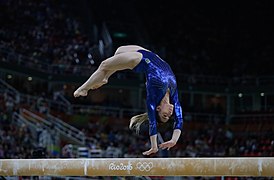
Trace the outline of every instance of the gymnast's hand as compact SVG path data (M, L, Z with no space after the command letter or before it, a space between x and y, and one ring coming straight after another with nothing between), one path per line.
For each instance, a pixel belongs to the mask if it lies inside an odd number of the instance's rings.
M148 155L158 152L158 148L152 148L147 151L143 152L143 155Z
M160 148L162 149L166 149L167 147L167 151L168 150L177 144L176 143L176 142L172 140L165 142L159 145Z
M81 87L77 89L74 93L74 97L85 96L87 96L88 92L88 90L84 89L82 89Z

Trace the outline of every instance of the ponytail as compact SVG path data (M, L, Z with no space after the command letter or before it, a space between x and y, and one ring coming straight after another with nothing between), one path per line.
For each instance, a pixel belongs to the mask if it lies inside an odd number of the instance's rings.
M145 122L146 121L148 121L148 114L146 113L144 113L139 115L133 116L130 120L130 122L129 129L137 131L136 132L136 134L139 134L141 124Z

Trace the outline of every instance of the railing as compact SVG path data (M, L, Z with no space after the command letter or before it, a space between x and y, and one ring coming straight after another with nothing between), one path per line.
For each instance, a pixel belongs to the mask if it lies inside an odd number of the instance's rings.
M95 71L97 67L92 65L71 65L63 63L57 64L43 63L45 62L31 57L24 56L2 46L0 46L0 53L2 57L0 60L7 63L14 64L32 69L34 69L50 74L64 74L62 75L71 74L75 74L85 76L89 76ZM254 86L269 85L274 85L274 76L259 76L261 77L253 76L231 77L220 77L205 75L181 74L176 73L177 78L178 82L182 82L190 85L194 84L203 85L207 84L208 85L222 85L226 86L241 85L250 85ZM135 78L139 77L131 74L128 76L124 77L128 79Z
M44 97L44 101L47 103L48 107L48 114L50 114L50 110L53 109L60 112L84 114L83 113L89 114L100 115L104 115L123 118L121 117L126 117L142 113L146 110L142 109L138 109L120 108L116 107L94 106L87 106L83 105L71 104L65 100L61 101L57 101L45 98ZM30 107L34 104L36 104L37 100L41 97L37 96L33 96L20 93L15 89L0 79L0 87L2 87L0 90L5 90L2 92L8 91L11 93L12 97L16 97L18 98L18 102L16 102L22 105L26 105Z
M236 85L251 86L260 86L264 85L265 86L274 85L274 76L253 76L233 77L223 77L204 75L203 75L183 74L176 74L178 82L178 83L183 82L184 84L193 85L215 85L224 86L228 87Z
M3 58L0 59L3 62L10 63L8 64L16 65L29 68L34 70L38 70L45 73L52 74L71 74L84 75L89 75L94 71L96 67L91 65L72 65L67 62L68 63L61 63L57 64L45 63L46 62L35 58L26 56L10 50L9 49L5 49L5 47L0 47L0 54Z
M91 137L88 137L83 134L83 132L73 126L70 125L66 123L60 119L55 117L51 115L49 115L48 118L49 121L53 123L54 123L55 126L63 135L68 137L71 138L71 137L75 139L78 143L79 144L85 145L86 142L97 142L97 140Z
M127 108L112 107L102 106L83 105L72 105L72 112L76 114L86 114L101 115L106 116L117 117L121 118L130 116L142 113L146 112L145 111L144 109L139 109L133 108L135 109Z
M253 122L264 123L255 128L256 131L266 127L265 122L272 122L274 118L274 113L270 114L269 113L261 114L256 113L252 114L232 114L228 116L223 114L219 114L187 112L183 112L185 122L202 122L220 123L234 124L238 122L248 124L247 130L253 128ZM118 118L127 118L132 116L138 114L145 112L145 109L135 109L114 107L98 106L88 105L90 106L84 105L70 104L70 105L59 102L61 101L56 101L48 99L45 99L49 106L49 109L54 109L58 111L67 112L69 108L73 114L86 114L102 116L108 116ZM20 104L26 104L30 105L36 102L39 97L21 94L18 91L7 84L4 81L0 80L0 87L1 87L0 91L4 92L8 91L12 95L18 97ZM61 130L63 136L70 134L70 138L73 130L67 131L68 128L63 125L61 120L57 120L53 118L53 120L49 122L57 122L59 123L55 126ZM77 131L74 136L79 138L78 142L83 145L84 139ZM87 141L94 142L94 139L85 138Z
M102 115L122 118L123 117L127 117L131 116L145 112L145 109L127 108L112 107L102 106L84 105L70 104L65 103L48 99L44 99L48 103L49 109L54 109L58 111L67 112L71 112L75 114L85 114ZM220 121L226 120L227 116L220 114L200 113L188 112L184 112L184 117L185 121L191 120L198 121ZM3 89L19 99L21 104L26 104L31 105L36 102L39 97L37 96L33 96L21 94L15 89L0 79L0 85L2 93ZM231 114L228 120L243 119L262 119L265 117L274 118L272 115L267 114L263 115L259 114L241 115L235 115Z
M31 121L26 120L25 118L18 113L16 112L14 112L12 116L12 119L13 123L14 123L19 127L23 126L21 125L26 125L30 130L31 133L33 137L36 137L37 135L37 124Z
M13 97L13 99L16 103L20 102L20 93L14 88L1 79L0 80L0 93L1 91L4 95L6 93L7 96L9 96Z
M184 120L186 121L203 122L216 122L214 123L219 122L226 121L227 116L223 114L213 113L207 113L191 112L183 112L184 116Z
M255 114L243 114L231 115L230 117L230 121L233 123L241 122L241 123L245 121L247 122L251 122L255 121L260 122L270 121L274 122L274 113L261 113L263 114L257 113L253 113Z
M67 113L72 113L71 107L71 103L66 99L62 93L58 91L59 92L54 92L54 95L52 103L51 101L51 106L55 105L56 107L56 105L60 107L61 104L61 108L65 110L66 110ZM53 102L59 102L57 104ZM55 108L55 109L59 109L57 108L59 107Z
M4 81L0 79L0 92L4 94L6 93L7 95L12 97L16 104L26 105L30 107L35 104L37 103L37 100L41 97L37 96L34 96L21 93L20 93L15 89L9 85ZM70 107L71 107L67 102L63 101L57 101L45 98L46 99L44 99L48 106L48 113L50 113L50 109L53 109L64 112L70 112Z
M52 123L41 117L25 109L21 109L20 112L21 116L28 120L29 121L35 124L39 123L40 124L43 126L51 128L52 124Z
M88 140L94 142L96 142L96 140L92 138L87 138L81 131L74 127L51 115L49 115L48 114L47 119L43 119L43 118L25 109L22 109L21 112L22 116L26 119L32 122L38 122L43 124L43 126L46 126L50 128L53 128L58 131L57 132L66 137L70 139L78 144L84 145L87 139Z

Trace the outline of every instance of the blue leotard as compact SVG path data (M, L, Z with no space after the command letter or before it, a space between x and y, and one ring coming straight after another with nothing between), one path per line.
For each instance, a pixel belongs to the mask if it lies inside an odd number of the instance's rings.
M144 50L138 50L138 52L142 54L142 58L140 62L133 70L135 72L140 72L145 73L146 77L146 82L147 100L146 100L149 119L149 132L150 136L157 134L156 108L160 103L162 99L166 93L169 88L170 92L170 100L174 107L175 118L174 125L174 129L181 129L183 124L182 109L178 97L178 93L175 75L172 71L169 65L156 54L152 52Z

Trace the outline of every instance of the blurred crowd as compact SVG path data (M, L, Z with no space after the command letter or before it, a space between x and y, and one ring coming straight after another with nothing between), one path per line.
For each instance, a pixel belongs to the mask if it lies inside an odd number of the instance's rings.
M84 66L88 67L92 70L94 63L93 56L97 54L93 52L95 44L90 42L79 24L79 21L67 14L65 6L58 2L50 0L36 1L31 0L21 1L5 0L7 1L1 1L1 13L0 17L1 21L0 34L1 40L0 44L3 57L2 61L10 62L15 61L20 65L34 68L38 68L42 71L50 71L53 73L77 73L81 72L79 67ZM50 65L51 69L47 66Z
M170 63L176 74L185 74L199 76L209 75L220 76L255 77L259 75L272 75L272 70L273 64L271 60L273 56L273 49L272 42L266 37L271 36L267 23L263 24L260 21L261 28L250 28L253 24L250 20L249 14L244 12L239 14L238 7L227 7L229 13L225 14L223 9L212 9L213 12L220 14L220 16L213 16L209 13L210 9L200 9L191 13L187 13L194 7L190 6L188 8L179 6L175 4L159 4L159 8L156 9L149 7L154 4L148 3L141 12L138 16L146 27L151 41L154 45L148 45L153 50L155 50ZM94 42L87 34L81 20L72 15L68 9L65 3L50 0L36 1L31 0L23 1L6 0L1 2L1 22L0 33L1 41L0 43L2 55L5 54L5 58L1 60L10 61L16 58L24 66L33 66L39 64L41 70L49 70L42 66L52 65L50 70L54 73L81 73L84 67L88 67L91 73L100 62L104 56L97 46L98 42ZM256 12L268 12L267 3L259 2L249 8L261 7ZM170 6L175 9L165 16L158 17L160 13ZM258 13L258 19L263 19L268 22L270 17L262 13ZM175 23L169 19L180 16L181 23ZM238 21L230 21L229 16L233 19L239 18ZM246 26L240 25L240 21L246 22ZM118 18L122 12L117 11L116 14ZM179 13L184 10L186 13ZM153 24L149 23L153 20Z
M10 159L23 158L31 158L31 154L34 148L35 148L34 144L35 144L34 138L31 134L29 128L25 125L19 126L15 125L12 121L12 116L16 109L15 101L9 96L0 96L0 157L1 159L6 158Z
M15 61L21 66L34 67L38 66L41 71L48 72L50 64L52 74L69 73L81 73L83 67L89 67L89 73L95 70L103 55L94 50L98 46L85 33L81 21L67 13L65 4L52 0L35 1L31 0L5 0L0 2L1 19L0 36L0 45L1 61L9 63ZM183 15L181 20L185 23L173 23L170 18L164 19L154 18L159 14L148 11L143 11L143 16L149 13L154 22L153 26L155 34L151 34L151 40L161 36L154 47L172 66L177 74L181 73L198 75L241 76L246 74L255 75L268 75L272 73L272 61L271 56L274 52L270 42L263 39L260 43L260 48L254 46L253 36L259 31L254 30L248 33L239 31L236 37L231 37L230 30L223 21L221 24L225 32L215 35L216 28L210 25L215 19L210 16L204 16L204 11L198 11L193 15ZM161 151L160 156L192 157L203 156L274 156L274 137L273 130L262 134L252 135L247 134L243 136L238 134L223 127L215 127L214 123L211 128L197 129L192 132L184 132L177 146L170 151ZM138 136L124 127L120 129L114 129L108 125L97 123L90 123L86 128L82 130L85 135L95 137L99 142L87 142L86 146L91 149L101 149L109 156L107 152L115 151L115 157L140 157L142 152L149 147L147 135ZM30 158L34 149L40 147L32 142L37 142L37 137L33 137L26 125L17 126L12 123L12 114L18 110L18 104L10 97L3 97L1 98L0 129L0 158ZM38 98L34 106L39 108L32 108L32 110L47 114L49 112L48 106ZM162 134L164 140L170 138L171 132ZM167 34L161 34L155 29L166 29ZM193 27L193 23L199 24L203 22L206 24ZM162 21L172 23L163 25ZM163 11L163 7L159 7L158 11ZM237 52L233 47L237 43ZM60 158L68 155L59 154ZM166 28L169 24L173 28ZM176 11L171 15L176 16ZM228 44L222 44L225 40ZM224 46L229 44L229 48Z
M184 131L176 146L171 151L160 151L154 156L161 157L231 157L244 156L248 157L259 156L274 156L274 133L272 129L264 132L250 132L246 131L240 132L235 132L223 125L212 122L203 121L203 128L194 128ZM141 153L149 148L148 133L145 129L147 129L147 123L141 130L140 135L136 135L135 132L130 131L127 126L117 127L112 124L112 117L107 117L109 123L103 123L99 121L95 122L89 122L87 126L81 130L86 137L93 137L97 141L87 141L85 146L89 151L96 150L101 150L100 157L142 157ZM31 133L29 127L25 124L17 125L11 116L16 112L19 105L15 106L11 109L9 104L15 103L12 99L1 96L0 101L0 106L1 110L0 117L0 158L31 158L34 152L39 148L48 148L46 147L41 147L37 140L40 133L35 135ZM56 154L47 150L47 157L77 157L77 153L73 153L66 150ZM159 128L160 133L164 141L172 137L172 127L168 131ZM193 121L191 126L198 122Z
M269 41L272 32L268 22L268 17L263 16L270 13L266 3L257 1L254 7L249 7L254 14L254 23L247 19L251 14L240 11L241 3L238 8L227 5L228 11L223 9L199 8L179 5L175 3L165 2L155 9L155 4L148 3L144 6L136 0L131 0L139 6L131 6L137 9L138 15L149 36L150 43L145 43L149 49L154 50L170 64L178 78L179 82L191 84L208 84L229 85L242 84L257 85L262 83L253 79L258 76L273 75L273 42ZM87 35L81 20L68 10L68 4L61 1L49 0L36 1L32 0L0 0L0 7L0 61L10 64L28 68L51 74L66 74L89 75L94 71L105 56L102 46L103 41L96 42L96 38L92 39L91 34ZM0 159L35 158L72 158L87 157L130 158L143 157L142 152L150 148L147 123L143 126L139 135L129 130L127 125L116 125L112 123L117 116L105 111L102 111L104 121L90 121L81 129L79 134L92 138L81 145L72 143L66 139L57 140L59 136L53 126L46 128L38 122L34 128L25 123L15 122L14 117L16 113L20 113L20 108L25 108L44 117L53 112L63 114L65 110L61 110L52 106L63 100L58 95L50 92L39 93L47 89L44 83L31 84L27 82L14 82L23 89L22 92L32 96L39 94L39 97L34 97L28 105L18 102L17 97L4 93L6 89L1 89L0 100ZM256 121L241 122L237 121L240 131L232 130L224 121L223 116L214 117L213 121L185 115L185 125L181 136L176 146L170 150L161 150L150 157L274 157L274 130L271 123L268 130L264 130L251 132L244 128L247 123L258 125ZM114 97L111 99L107 98L99 104L93 103L93 105L104 105L108 107L133 108L124 98L123 102ZM172 137L172 124L169 124L169 129L159 127L160 137L165 141ZM220 109L212 111L192 107L197 111L205 113L223 113ZM123 12L111 7L117 17L126 17ZM50 93L54 96L50 105L47 99ZM118 78L123 79L131 77L120 74ZM107 3L120 4L111 0ZM90 98L82 101L90 103ZM119 90L122 97L126 94ZM55 143L55 147L46 145ZM66 117L71 115L67 110ZM166 7L171 10L167 14ZM56 139L48 143L48 139ZM159 19L161 13L165 15ZM232 179L246 179L244 178L230 178ZM271 81L265 81L266 85ZM108 7L104 7L106 11Z

